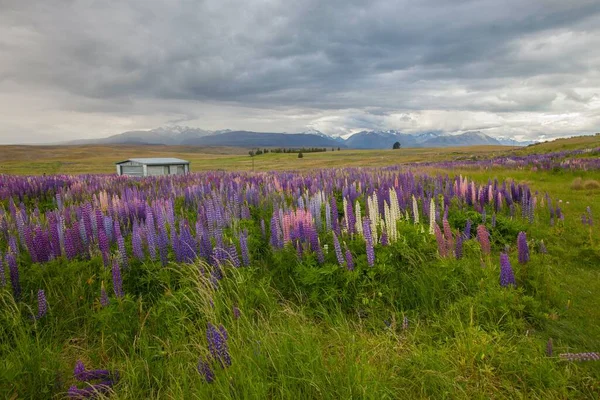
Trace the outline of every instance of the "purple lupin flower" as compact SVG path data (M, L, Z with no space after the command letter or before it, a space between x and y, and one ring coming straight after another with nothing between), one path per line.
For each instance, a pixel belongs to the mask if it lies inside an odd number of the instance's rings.
M148 209L147 212L145 229L146 233L146 237L148 252L152 261L156 260L156 232L154 224L153 215L152 217L151 209ZM173 228L172 233L174 237L175 231Z
M465 225L465 231L463 235L464 235L465 239L471 239L471 225L472 223L470 219L468 219L466 224Z
M126 268L128 267L128 258L126 249L124 239L120 234L117 239L117 243L119 251L120 260L123 266Z
M370 267L374 267L375 257L373 246L373 241L370 224L370 221L368 217L364 217L362 222L363 224L363 234L365 239L366 245L366 252L368 264Z
M237 249L234 243L232 243L228 246L227 251L227 255L233 267L239 268L241 264L239 258Z
M98 396L98 395L107 394L110 390L113 384L113 381L108 380L79 389L75 384L70 387L67 394L69 398L74 399L85 399L94 398Z
M104 265L106 268L110 266L109 252L110 250L108 237L107 237L105 232L104 229L100 229L99 231L98 229L98 243L101 253Z
M6 282L5 271L4 266L2 253L0 251L0 287L4 287L6 286Z
M9 251L18 256L19 254L19 250L16 237L11 235L9 238L8 242L9 244Z
M240 247L242 258L242 264L247 267L250 263L250 255L248 247L248 232L245 228L241 233L240 238Z
M389 242L388 236L386 230L383 230L380 241L382 246L388 246Z
M104 307L108 306L110 304L110 300L104 286L104 283L102 283L101 290L100 300L100 304Z
M87 370L84 364L81 360L77 360L76 364L74 368L74 377L79 381L83 382L87 382L91 380L96 380L113 381L114 379L118 379L118 373L109 371L104 369Z
M197 369L200 375L202 375L209 384L213 382L215 378L214 372L213 372L209 362L203 358L200 358L198 364Z
M12 285L14 298L17 300L20 299L21 293L21 289L19 275L19 271L16 259L14 254L8 253L5 258L7 264L9 268L10 281Z
M333 232L333 240L334 248L337 259L340 266L344 266L344 258L339 241L335 232Z
M73 260L77 256L81 241L81 237L78 226L74 226L66 231L65 244L65 254L68 260Z
M37 319L39 319L45 316L47 312L48 308L47 300L45 294L44 290L40 289L41 290L38 290L37 298L38 302L38 310Z
M79 379L79 376L84 376L82 375L85 371L85 367L84 363L80 360L77 360L74 369L74 374L75 378L79 380L83 380L84 379Z
M552 357L553 353L553 342L552 338L549 338L546 345L546 354L548 357Z
M239 319L241 315L240 309L234 304L232 307L232 311L234 319Z
M354 269L354 263L352 255L349 249L346 249L345 254L346 264L347 268L349 271L353 271Z
M458 234L460 235L457 235L455 247L455 258L457 259L461 259L463 255L463 237L465 236Z
M352 202L350 199L349 200L346 207L345 214L346 220L348 227L348 233L352 234L356 232L356 217L353 209Z
M121 299L124 295L124 294L122 286L122 279L120 267L117 259L115 258L114 257L112 264L112 273L113 289L116 297Z
M216 361L218 361L223 368L231 365L231 360L227 343L228 336L225 329L221 324L217 330L217 328L209 322L206 331L208 347L212 357Z
M333 195L330 200L330 208L331 216L332 230L336 233L340 233L339 221L338 220L339 216L338 211L336 199Z
M518 259L520 264L526 264L529 260L529 251L525 232L521 231L518 235L517 241L518 247Z
M314 226L307 226L305 232L308 237L311 249L316 254L318 263L323 265L324 261L324 255L319 242L318 234Z
M502 287L506 287L510 285L516 286L516 283L513 271L510 262L508 255L505 253L500 253L500 284Z
M136 221L133 226L132 239L132 247L134 256L139 260L143 260L145 257L142 245L142 239L141 235L142 233L142 229Z
M279 229L278 224L279 224L276 211L275 213L274 211L272 218L271 217L270 230L270 235L271 233L270 241L271 246L276 249L282 247L282 245L281 241L279 237Z

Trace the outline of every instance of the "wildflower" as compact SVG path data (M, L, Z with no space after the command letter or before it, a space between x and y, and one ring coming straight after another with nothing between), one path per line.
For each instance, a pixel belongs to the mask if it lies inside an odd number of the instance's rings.
M233 305L232 309L234 318L237 319L239 319L241 315L240 309L235 305Z
M373 240L371 232L370 222L367 216L363 220L363 232L366 243L366 248L367 260L370 267L374 267L375 257L373 246Z
M403 317L402 328L403 330L407 330L409 326L409 321L407 317L405 316Z
M468 240L469 239L471 238L471 231L472 223L470 219L467 219L464 232L463 234L464 238Z
M382 246L387 246L389 243L389 241L387 233L384 229L381 236L381 242Z
M202 358L200 358L197 368L199 373L204 376L205 379L207 383L211 383L215 380L215 376L208 361Z
M139 260L143 260L145 257L142 245L142 229L139 225L137 221L133 224L132 239L132 247L134 256Z
M15 299L20 299L21 293L21 289L19 275L19 271L16 259L14 254L8 253L5 258L7 264L9 268L9 273Z
M518 235L517 241L518 249L518 255L519 263L524 264L526 264L529 260L529 251L525 232L521 231Z
M206 332L208 347L212 357L215 361L218 361L223 368L231 365L231 360L227 343L228 336L225 328L221 325L217 328L209 322L208 324Z
M110 301L104 286L104 282L102 282L101 289L100 304L101 302L102 307L105 307L109 305Z
M545 245L543 240L541 240L539 246L539 252L543 254L547 254L547 249Z
M429 216L429 232L430 234L434 234L435 230L434 225L435 225L436 215L435 202L433 198L430 199Z
M434 230L436 241L438 246L438 250L440 257L445 257L446 255L446 244L444 240L443 235L438 225L436 224L435 223Z
M37 319L39 319L45 316L47 312L48 306L44 290L40 289L38 292L37 296L38 302L38 310Z
M74 368L74 376L78 381L87 382L93 380L98 380L111 381L114 379L118 378L118 373L109 371L104 369L88 370L85 367L84 363L80 360L78 360Z
M567 360L570 361L596 361L600 360L600 353L592 352L588 352L584 353L563 353L559 354L559 358Z
M340 266L344 266L344 259L339 241L334 231L333 233L333 241L336 257Z
M457 235L455 251L455 255L456 259L461 259L463 255L463 235L459 235L461 234Z
M242 264L247 267L250 263L250 255L248 247L248 232L245 228L241 233L240 238L240 246L242 257Z
M500 253L500 284L502 287L506 287L510 285L516 286L516 283L513 271L510 262L508 255L505 253Z
M122 279L121 272L117 258L113 259L112 268L112 272L113 288L116 298L120 298L124 296L122 285Z
M0 288L6 286L6 282L4 266L3 261L2 253L0 251Z
M353 271L354 269L354 264L352 255L349 249L346 249L345 254L345 256L347 268L349 271Z
M73 385L69 388L68 393L68 397L72 399L84 399L93 398L101 394L105 394L109 392L113 384L113 381L103 381L99 383L91 385L87 387L79 389L77 386Z
M492 254L491 253L491 249L489 233L486 228L485 225L479 225L477 228L477 238L480 244L482 253L486 255Z

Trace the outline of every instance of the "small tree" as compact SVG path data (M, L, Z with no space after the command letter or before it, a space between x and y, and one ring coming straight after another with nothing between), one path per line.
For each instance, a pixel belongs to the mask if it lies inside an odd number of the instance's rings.
M399 143L398 141L393 144L393 149L400 149L401 147L400 141Z
M301 152L298 153L298 158L303 158L303 153Z

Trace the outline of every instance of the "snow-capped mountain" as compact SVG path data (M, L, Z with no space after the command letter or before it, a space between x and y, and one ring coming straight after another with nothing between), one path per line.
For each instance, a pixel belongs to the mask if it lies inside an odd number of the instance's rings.
M356 133L339 136L331 136L312 128L300 133L271 133L244 131L233 131L228 129L212 131L184 126L167 126L144 131L129 131L102 139L72 142L70 144L87 144L91 143L106 144L152 144L175 145L220 146L255 147L345 147L361 149L391 149L395 142L400 142L401 147L441 147L483 145L509 145L514 146L527 145L532 142L519 142L512 139L497 139L489 136L479 131L474 131L457 134L451 134L439 131L429 131L409 133L405 133L395 130L364 130Z

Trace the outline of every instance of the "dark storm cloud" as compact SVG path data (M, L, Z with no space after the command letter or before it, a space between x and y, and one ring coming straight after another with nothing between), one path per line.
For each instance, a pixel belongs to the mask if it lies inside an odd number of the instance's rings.
M599 1L490 1L460 1L442 0L412 1L243 1L141 0L121 2L0 0L0 89L10 86L23 93L55 92L59 110L90 113L151 115L159 108L170 110L174 121L200 115L183 102L217 103L287 112L292 109L313 110L308 114L352 109L365 115L351 118L356 127L383 127L386 122L371 115L432 109L500 113L529 112L552 112L558 102L567 101L575 107L586 107L597 98L590 93L578 93L577 88L600 88L598 44L600 13Z

